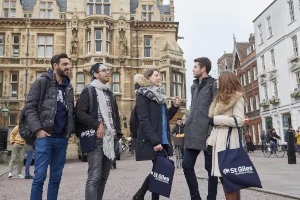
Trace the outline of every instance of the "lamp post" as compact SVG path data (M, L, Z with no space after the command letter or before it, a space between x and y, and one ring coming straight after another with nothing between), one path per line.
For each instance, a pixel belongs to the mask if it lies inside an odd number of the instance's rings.
M26 56L26 65L25 80L25 90L24 95L26 101L27 98L27 92L28 76L28 67L29 51L29 43L30 31L29 33L30 25L30 19L29 16L26 20L27 37Z
M136 70L138 74L138 68L139 62L138 58L139 60L139 55L138 40L138 35L139 21L137 20L135 21L135 25L136 31L135 29L136 33L136 52L137 50L136 57L136 65L137 69Z

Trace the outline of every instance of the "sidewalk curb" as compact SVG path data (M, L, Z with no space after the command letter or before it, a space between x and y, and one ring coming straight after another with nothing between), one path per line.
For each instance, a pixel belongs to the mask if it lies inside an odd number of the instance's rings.
M284 193L282 193L270 190L257 188L246 188L246 190L250 190L263 193L279 196L298 200L300 199L300 197L294 196ZM197 179L205 180L209 180L208 179L207 177L197 176ZM220 184L220 181L219 182Z

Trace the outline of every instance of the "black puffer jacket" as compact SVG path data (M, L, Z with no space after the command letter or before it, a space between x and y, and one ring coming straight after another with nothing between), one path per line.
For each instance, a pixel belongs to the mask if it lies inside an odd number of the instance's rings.
M57 107L57 93L58 85L55 74L51 73L43 73L32 85L29 91L25 108L25 114L27 122L32 132L35 133L41 129L51 134L53 133L53 129L56 115ZM65 87L65 97L66 107L68 114L66 133L65 135L68 139L74 131L74 95L73 88L70 83L69 85Z

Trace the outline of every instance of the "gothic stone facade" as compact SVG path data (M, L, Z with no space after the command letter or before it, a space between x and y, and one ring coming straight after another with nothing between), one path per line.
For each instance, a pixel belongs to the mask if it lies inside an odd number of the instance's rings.
M110 84L117 98L122 120L128 122L130 115L135 103L133 78L136 73L141 73L147 68L156 68L160 70L162 77L162 84L166 90L168 98L168 104L171 105L172 97L179 96L184 99L182 108L175 117L182 117L185 112L186 93L185 64L182 50L177 43L179 22L174 22L174 1L170 0L170 5L163 5L163 0L104 0L100 1L92 0L88 1L76 0L5 0L0 2L0 102L2 107L6 107L10 110L7 122L10 130L18 121L18 116L25 103L26 68L28 60L28 90L33 82L38 78L41 73L47 71L50 67L50 58L57 53L65 52L70 56L72 63L70 78L77 97L85 86L90 82L89 72L91 65L97 62L102 62L112 69ZM128 129L122 131L128 135ZM26 54L28 46L28 59Z

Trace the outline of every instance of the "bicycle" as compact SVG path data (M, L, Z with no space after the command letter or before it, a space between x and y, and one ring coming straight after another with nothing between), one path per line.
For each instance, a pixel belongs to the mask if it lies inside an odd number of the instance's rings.
M184 143L184 134L177 134L174 141L175 151L176 162L176 166L177 168L182 167L182 158L183 160L182 150Z
M284 146L283 145L279 145L277 142L275 149L276 147L276 151L274 152L271 147L270 143L267 143L265 147L264 148L264 149L263 153L265 157L269 157L273 154L276 155L276 156L281 158L284 157L285 153L285 151L286 151Z

